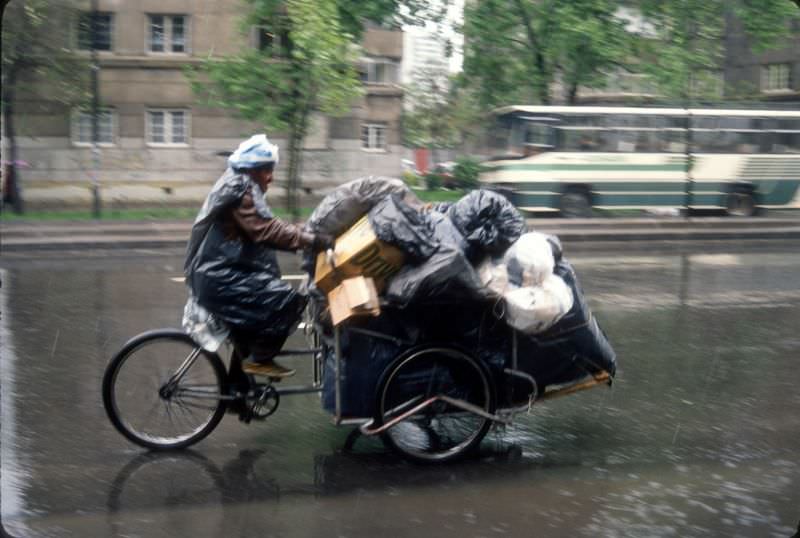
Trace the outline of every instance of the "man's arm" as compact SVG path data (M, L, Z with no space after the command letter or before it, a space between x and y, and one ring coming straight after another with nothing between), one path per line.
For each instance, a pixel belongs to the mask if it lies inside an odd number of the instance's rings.
M307 247L314 246L314 235L303 231L297 226L277 218L263 218L256 209L251 193L247 192L242 199L241 204L232 210L232 216L238 228L254 243L264 243L276 249L292 251Z

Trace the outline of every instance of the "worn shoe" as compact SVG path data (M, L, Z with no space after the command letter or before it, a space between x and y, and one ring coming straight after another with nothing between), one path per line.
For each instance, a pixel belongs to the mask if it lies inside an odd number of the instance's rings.
M264 376L272 378L282 378L291 376L295 374L296 370L287 368L272 361L264 362L258 362L246 361L242 363L242 370L247 374Z

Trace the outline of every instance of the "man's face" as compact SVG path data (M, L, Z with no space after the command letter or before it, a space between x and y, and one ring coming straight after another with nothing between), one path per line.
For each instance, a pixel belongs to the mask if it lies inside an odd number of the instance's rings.
M268 185L272 182L273 176L273 171L269 169L265 168L260 168L252 171L250 175L253 180L266 192L268 188Z

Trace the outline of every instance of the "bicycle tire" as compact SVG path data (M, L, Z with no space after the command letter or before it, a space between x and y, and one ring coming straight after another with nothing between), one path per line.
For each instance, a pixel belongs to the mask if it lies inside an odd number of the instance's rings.
M114 427L130 441L146 448L157 450L185 448L203 439L216 427L224 415L228 403L220 397L228 393L227 375L224 364L218 355L200 349L188 335L178 329L161 329L143 333L129 340L111 360L105 371L102 384L103 403L107 414ZM188 354L200 350L196 360L176 388L177 396L165 397L159 391ZM153 434L154 422L149 418L162 406L175 433L170 434ZM144 421L138 426L134 420L144 409L139 404L148 400L157 402L148 408ZM130 365L139 369L131 380L120 382L120 375ZM143 397L134 398L129 408L128 396L141 387L142 382L146 383ZM192 424L188 415L194 408L206 410L200 413L200 420ZM188 380L201 375L207 384L189 385ZM172 407L174 403L176 415L180 420L173 419ZM121 406L121 396L126 396L125 406ZM165 364L171 357L176 357L170 365ZM151 359L149 369L144 359Z
M377 389L374 425L378 427L401 415L415 405L435 396L443 394L476 406L486 413L493 414L496 407L496 397L490 374L482 364L465 352L451 346L433 346L417 347L399 356L384 373ZM489 418L458 409L443 401L438 401L391 427L380 435L385 445L411 460L423 463L443 463L460 459L476 449L488 431L492 422ZM460 424L464 435L456 433L460 438L448 439L453 430L444 424Z

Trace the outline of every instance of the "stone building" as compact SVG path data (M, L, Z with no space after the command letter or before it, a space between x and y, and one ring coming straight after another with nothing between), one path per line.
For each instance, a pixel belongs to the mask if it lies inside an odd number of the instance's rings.
M791 22L791 33L784 46L761 52L754 51L742 27L742 22L730 16L725 41L725 57L720 74L724 80L726 95L735 96L739 95L769 101L795 102L800 100L800 18Z
M800 19L793 20L789 29L790 35L784 44L765 51L756 51L745 32L741 21L730 13L726 19L722 58L718 68L697 73L692 89L693 95L701 95L707 100L782 103L786 104L800 100ZM578 104L619 104L633 101L644 103L662 101L656 86L645 74L618 69L606 75L605 85L594 88L581 88L578 95ZM618 15L628 23L628 31L646 36L653 35L646 20L631 9L620 9ZM553 94L561 96L561 87L556 85Z
M240 140L266 128L234 118L230 111L197 105L184 69L206 57L236 53L244 47L259 47L264 36L257 27L242 31L240 0L201 2L194 0L99 0L97 44L100 68L100 96L102 104L98 179L103 186L123 185L148 186L170 192L189 183L207 188L225 168L224 152L233 150ZM402 59L402 31L368 25L364 33L362 47L364 55L359 67L366 92L344 117L315 116L306 142L302 175L303 185L317 190L368 174L401 175L400 121L403 97L396 74ZM22 172L26 190L43 184L84 188L95 167L90 113L65 108L49 97L46 87L24 97L19 104L18 138L21 158L28 165ZM70 26L68 47L89 58L89 37L85 29L90 17L88 0L81 3L86 9L77 20L64 22ZM285 149L285 135L267 130L267 134ZM286 167L278 168L279 184Z

